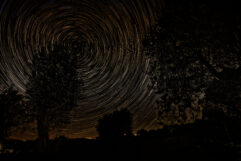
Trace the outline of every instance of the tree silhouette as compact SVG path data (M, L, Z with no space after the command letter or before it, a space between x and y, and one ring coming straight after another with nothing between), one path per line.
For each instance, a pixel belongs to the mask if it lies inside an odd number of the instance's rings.
M119 110L112 112L114 113L104 115L103 117L98 120L98 124L96 128L99 134L99 137L102 138L106 139L111 138L126 136L131 136L132 134L132 117L130 113L127 109L123 109L118 111Z
M141 129L137 131L137 136L145 137L148 136L148 131L144 129Z
M230 109L240 110L237 105L237 101L240 100L240 84L241 68L240 43L238 34L239 30L238 27L240 23L239 16L233 13L232 9L224 13L216 8L213 8L211 2L207 2L187 1L183 2L172 0L167 2L162 16L157 23L143 41L144 51L147 55L150 61L150 66L149 75L152 83L150 87L156 90L160 97L156 104L160 107L160 114L171 112L179 118L182 115L185 120L185 110L189 108L195 111L199 111L202 103L208 101L225 104ZM207 99L204 99L205 94Z
M81 83L82 83L77 71L77 62L82 50L77 46L67 47L60 45L56 45L53 50L49 50L43 49L38 53L34 56L32 64L32 73L30 76L29 81L27 85L27 89L26 93L31 106L34 107L32 112L36 118L37 122L38 135L40 143L40 147L43 148L45 147L49 138L49 128L58 126L67 121L63 115L70 111L74 107L76 103L79 98L79 91Z
M6 137L9 135L10 129L11 127L16 126L21 123L21 120L23 120L22 115L21 115L23 111L22 104L22 95L18 94L18 91L15 90L11 87L1 92L0 97L0 143L5 141Z

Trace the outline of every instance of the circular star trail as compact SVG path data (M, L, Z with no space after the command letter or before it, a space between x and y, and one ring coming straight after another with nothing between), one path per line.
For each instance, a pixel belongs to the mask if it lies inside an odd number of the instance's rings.
M153 93L147 89L149 80L146 74L148 67L148 62L141 50L141 41L143 37L154 23L161 10L162 5L160 0L54 0L41 0L37 1L29 0L6 0L1 3L0 18L0 73L2 88L13 85L21 92L25 93L26 85L31 69L29 65L34 55L43 47L52 46L59 43L67 44L75 40L80 40L84 42L89 46L89 50L81 57L78 70L83 78L84 86L80 92L85 97L79 101L78 106L70 114L65 116L71 118L71 122L68 126L61 130L61 133L70 137L79 137L96 136L95 128L96 122L100 117L117 109L128 108L134 116L134 129L146 128L149 129L156 125L156 110L154 109L155 101L155 97Z

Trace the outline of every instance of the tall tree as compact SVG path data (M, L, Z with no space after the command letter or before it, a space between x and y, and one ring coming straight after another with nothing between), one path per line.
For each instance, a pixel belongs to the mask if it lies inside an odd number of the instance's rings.
M83 50L78 46L74 46L68 47L60 45L56 45L53 50L47 49L49 50L43 49L39 53L35 54L33 59L32 66L32 73L30 76L27 86L26 94L28 95L28 99L32 107L36 117L38 134L39 139L41 148L45 148L46 144L49 139L49 131L50 127L55 127L60 125L65 122L67 118L63 116L73 108L76 104L79 98L80 88L82 82L77 71L78 59L79 56Z
M160 94L160 99L156 102L160 108L160 116L171 111L173 116L186 119L185 111L190 108L194 111L198 111L203 103L207 101L218 104L223 104L234 113L234 111L240 111L238 100L241 100L239 91L240 87L241 65L240 44L240 16L236 14L236 10L231 10L231 7L222 3L220 9L214 3L210 2L189 1L182 2L175 0L171 0L167 2L162 16L143 41L144 51L147 55L150 61L150 68L149 73L151 81L151 88L156 89L156 92ZM226 9L224 13L222 7Z

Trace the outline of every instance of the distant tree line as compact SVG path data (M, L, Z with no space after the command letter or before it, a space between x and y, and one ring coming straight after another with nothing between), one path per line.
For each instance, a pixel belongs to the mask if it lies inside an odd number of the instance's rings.
M103 117L98 120L98 123L96 128L100 138L103 139L108 139L122 137L127 136L132 136L132 116L130 112L126 109L120 109L122 110L117 110L112 113L104 115Z

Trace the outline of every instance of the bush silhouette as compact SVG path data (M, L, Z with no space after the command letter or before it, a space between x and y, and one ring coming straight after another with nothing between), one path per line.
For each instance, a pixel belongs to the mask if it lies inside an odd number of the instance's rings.
M100 119L98 120L98 124L96 128L98 132L100 138L110 138L127 136L131 136L132 134L132 117L130 113L127 109L123 109L119 111L118 110L113 112L113 113L105 115Z
M17 90L16 91L13 87L9 87L9 88L5 90L0 93L0 146L4 142L9 135L9 134L11 127L17 126L17 125L21 124L21 121L24 121L23 115L22 100L22 95L19 94ZM3 147L0 148L0 149L1 150Z

